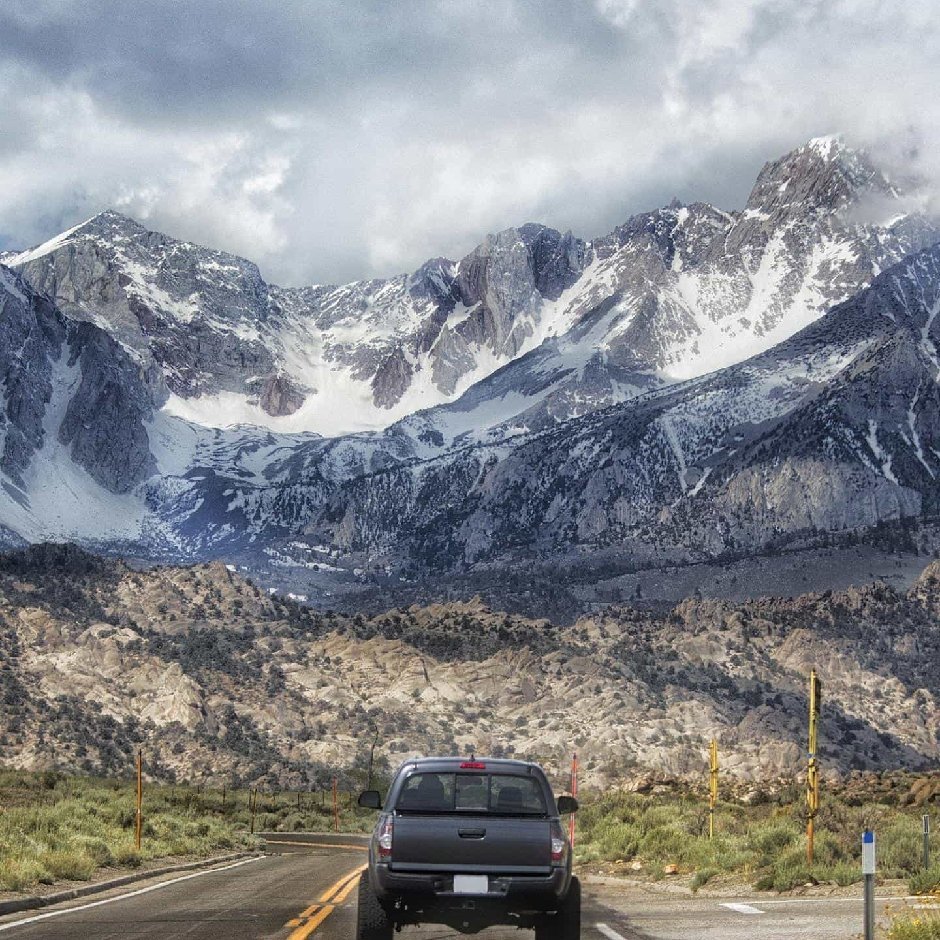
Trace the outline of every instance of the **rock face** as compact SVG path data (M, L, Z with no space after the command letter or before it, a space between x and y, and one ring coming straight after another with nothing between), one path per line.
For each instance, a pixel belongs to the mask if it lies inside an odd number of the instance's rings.
M72 331L67 369L78 366L82 378L70 400L58 432L59 442L69 446L72 459L87 470L93 479L113 493L124 493L156 472L156 464L150 449L145 424L152 416L149 390L140 369L109 335L88 323L80 323Z
M144 369L110 335L89 322L73 321L9 270L0 266L0 367L5 394L1 466L6 478L0 496L0 515L5 523L30 538L42 533L45 524L60 516L63 504L82 501L97 486L102 497L125 493L151 476L157 470L146 427L153 414L151 402L160 392L160 375Z
M304 400L303 396L294 386L290 379L282 374L276 374L268 377L263 382L259 396L259 404L266 413L276 417L285 416L295 413L302 405Z
M815 667L824 678L826 707L819 752L827 775L861 769L918 768L937 764L940 705L937 577L930 571L906 594L879 584L846 592L740 604L689 599L661 617L622 607L583 619L568 629L492 611L478 602L403 608L371 618L321 615L261 591L219 565L137 571L63 547L38 546L0 559L0 761L28 758L39 767L55 752L57 765L86 772L119 771L111 741L137 732L147 736L149 764L161 777L211 778L280 787L318 784L366 759L376 728L379 733L377 758L392 765L419 749L516 755L541 761L561 777L576 745L588 784L623 778L626 767L701 780L711 736L720 740L723 772L737 780L792 779L803 761L807 673ZM95 734L103 721L117 722L109 733Z
M5 399L3 417L3 446L0 466L14 484L22 486L22 476L36 451L42 447L44 434L43 415L52 394L52 364L59 358L66 336L65 322L51 303L33 293L10 271L0 266L0 358Z

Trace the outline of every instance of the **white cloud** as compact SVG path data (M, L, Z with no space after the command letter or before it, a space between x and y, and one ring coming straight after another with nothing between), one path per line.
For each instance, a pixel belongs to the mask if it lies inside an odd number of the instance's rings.
M175 3L153 2L128 19L126 6L95 0L79 5L8 0L0 14L0 234L22 247L111 204L173 234L244 254L275 281L295 283L365 277L412 269L430 255L466 253L489 231L535 219L591 237L673 195L740 205L761 163L817 134L841 130L850 141L870 144L904 172L914 169L940 180L940 110L932 93L940 78L935 11L926 0L555 0L479 3L351 4L289 0L264 13L246 0L213 0L193 9L192 22L180 23Z

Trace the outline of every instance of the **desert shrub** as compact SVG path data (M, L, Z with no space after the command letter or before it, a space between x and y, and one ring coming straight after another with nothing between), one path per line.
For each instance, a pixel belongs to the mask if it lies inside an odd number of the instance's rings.
M909 890L912 895L925 895L935 892L940 891L940 864L925 870L918 872L910 877L908 884Z
M48 851L40 855L40 862L54 880L87 881L92 877L97 865L93 858L80 849L70 847L63 849Z
M904 916L894 921L887 934L889 940L940 940L940 916L933 912L923 912L913 916Z
M691 884L691 891L696 892L719 873L716 869L710 868L707 868L696 871L694 875Z

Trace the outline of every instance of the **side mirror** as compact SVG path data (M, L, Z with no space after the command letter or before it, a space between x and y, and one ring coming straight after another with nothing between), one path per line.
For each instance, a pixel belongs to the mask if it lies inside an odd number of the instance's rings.
M561 796L557 798L557 807L560 815L567 815L577 812L579 804L576 798L569 796Z
M367 790L359 794L358 801L358 806L373 809L382 809L382 803L381 794L375 790Z

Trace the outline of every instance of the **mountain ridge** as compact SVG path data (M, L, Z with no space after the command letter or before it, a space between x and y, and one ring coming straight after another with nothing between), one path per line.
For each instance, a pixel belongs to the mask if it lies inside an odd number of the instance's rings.
M491 235L461 260L430 259L412 274L335 285L283 288L268 284L251 261L167 237L109 209L32 250L0 258L23 272L30 283L57 301L66 313L102 325L144 363L156 362L167 386L156 404L200 424L257 423L279 431L315 430L331 435L387 426L419 410L451 402L500 368L557 338L581 364L581 377L572 385L569 369L540 415L557 420L590 406L629 397L634 389L705 371L770 345L861 287L881 268L940 235L924 216L899 210L899 192L864 156L834 140L811 143L765 165L743 211L729 213L698 202L637 214L608 235L587 241L533 222ZM873 197L895 202L892 224L859 226L845 214ZM563 367L550 350L538 370L544 375ZM772 273L788 264L794 269L786 278ZM597 329L598 310L611 314Z

